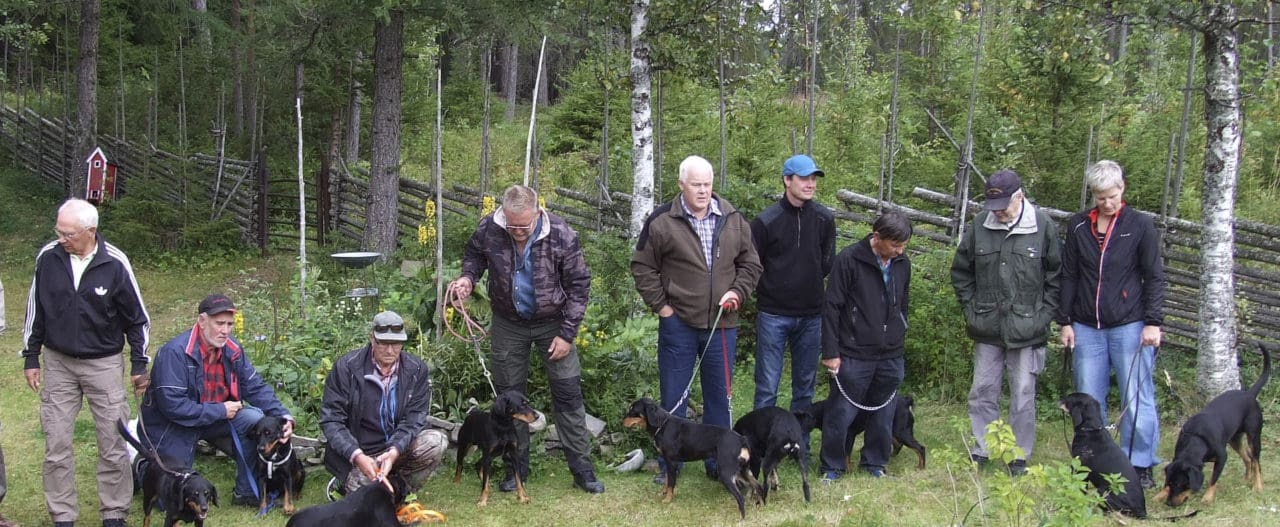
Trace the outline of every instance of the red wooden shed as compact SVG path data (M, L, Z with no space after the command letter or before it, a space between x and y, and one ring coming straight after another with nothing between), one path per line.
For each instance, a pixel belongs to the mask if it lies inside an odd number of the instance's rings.
M95 204L100 204L116 198L116 172L117 166L109 163L100 146L94 150L86 160L88 168L86 191L85 199Z

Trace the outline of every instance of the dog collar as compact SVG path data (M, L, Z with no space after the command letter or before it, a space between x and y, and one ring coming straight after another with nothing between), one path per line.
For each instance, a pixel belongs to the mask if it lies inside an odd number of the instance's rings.
M258 454L259 459L266 465L267 472L266 476L268 480L273 478L274 467L286 463L292 457L292 448L286 450L285 456L280 461L274 461L264 458L260 452Z

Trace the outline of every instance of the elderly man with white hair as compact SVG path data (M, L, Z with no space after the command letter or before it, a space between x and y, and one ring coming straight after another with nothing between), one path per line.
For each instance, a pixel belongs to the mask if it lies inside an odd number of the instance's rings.
M688 401L681 396L694 377L700 377L705 408L703 423L730 428L729 383L736 351L737 310L755 288L763 269L754 244L748 219L725 199L713 193L713 168L707 160L698 156L689 156L679 166L679 194L670 202L657 207L646 220L631 261L631 270L637 289L646 305L659 316L658 367L662 407L683 418ZM709 458L704 464L709 476L716 474L715 460ZM696 359L705 347L699 370L695 372Z
M136 279L125 252L104 240L98 231L98 212L91 203L71 198L59 208L54 232L57 238L40 248L29 296L23 339L24 374L29 388L41 393L40 418L46 438L46 451L42 472L46 503L55 527L71 527L79 516L75 479L75 451L72 441L76 417L87 399L95 423L98 449L97 481L103 527L123 526L132 497L132 483L125 443L115 428L117 420L128 420L129 411L123 379L125 360L122 351L126 341L130 344L129 372L135 393L141 394L147 387L149 320Z

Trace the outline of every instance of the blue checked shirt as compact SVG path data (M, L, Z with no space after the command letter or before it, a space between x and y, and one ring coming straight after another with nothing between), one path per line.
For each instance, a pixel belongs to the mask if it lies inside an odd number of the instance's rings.
M690 211L682 194L680 201L685 217L690 223L700 240L708 270L712 269L713 265L712 256L712 249L717 217L722 215L718 203L718 199L713 197L709 202L708 212L703 219L699 219Z

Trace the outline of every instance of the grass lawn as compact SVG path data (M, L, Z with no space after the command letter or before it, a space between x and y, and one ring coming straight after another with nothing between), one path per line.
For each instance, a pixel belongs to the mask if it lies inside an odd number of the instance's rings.
M965 405L916 399L917 436L930 450L929 468L917 472L911 452L896 458L888 469L892 477L880 480L854 474L832 484L821 484L815 462L810 473L813 501L804 503L795 464L783 464L782 489L771 494L769 506L748 505L746 525L1003 525L1015 523L998 511L995 499L985 498L1005 479L993 470L978 472L963 464L946 464L965 450L961 431L967 427ZM512 495L495 492L488 508L478 509L479 480L469 468L461 484L452 485L453 457L418 495L425 506L444 512L457 525L639 525L684 526L729 525L739 523L735 505L719 483L706 479L696 464L683 474L673 504L662 504L650 473L615 474L603 468L612 459L597 459L598 474L609 490L601 495L587 495L573 488L563 461L536 455L529 489L531 504L519 505ZM49 525L40 479L44 442L37 415L38 397L27 388L21 374L21 328L35 250L49 237L58 195L42 189L24 176L0 172L0 269L9 328L0 337L0 372L0 419L8 472L8 493L0 512L22 525ZM217 289L235 290L246 275L271 283L286 284L290 273L287 255L265 260L246 258L212 264L133 262L152 318L153 349L194 322L194 304L207 292ZM1263 526L1280 524L1280 496L1272 483L1259 495L1246 488L1240 460L1232 452L1220 486L1217 502L1181 525ZM201 456L195 465L221 489L223 504L210 514L210 525L284 526L285 518L278 510L258 519L250 509L230 506L234 466L228 459ZM76 424L76 453L81 525L99 524L93 476L96 448L89 412L82 411ZM1067 424L1047 401L1042 401L1039 439L1032 463L1051 463L1066 460L1069 438ZM1280 483L1280 437L1274 426L1264 431L1262 462L1265 481ZM735 376L734 417L743 415L751 401L751 372L741 366ZM321 469L313 471L302 500L303 506L320 502L327 475ZM1262 396L1268 419L1275 422L1279 390L1270 385ZM1147 504L1153 516L1167 516L1201 507L1197 498L1175 511L1158 504ZM1170 459L1178 423L1165 423L1161 454ZM1248 362L1242 375L1250 383L1256 378L1258 365ZM140 526L140 510L136 501L129 522ZM1024 517L1020 523L1034 525L1037 518ZM609 423L610 431L622 430L620 423ZM1095 525L1115 521L1099 517Z

